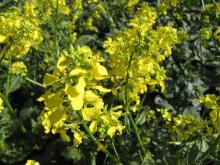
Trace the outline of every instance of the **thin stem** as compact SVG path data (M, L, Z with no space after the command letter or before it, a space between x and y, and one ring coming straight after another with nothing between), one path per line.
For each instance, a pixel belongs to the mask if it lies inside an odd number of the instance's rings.
M112 142L112 144L113 148L118 160L120 160L119 155L115 147L114 142Z
M201 0L202 4L203 10L205 10L205 7L204 0Z
M89 137L98 147L101 145L102 145L99 140L95 137L89 129L85 121L82 121L81 125L82 125ZM121 164L121 162L113 155L112 155L106 148L103 152L110 157L113 161Z
M12 115L12 116L17 118L17 116L11 105L8 100L5 96L4 94L0 93L0 98L2 98L2 100L3 100L5 104L8 109L9 114Z
M142 151L138 150L138 153L142 162L143 165L144 161L142 154L141 156L141 152Z
M31 79L27 77L24 79L32 83L33 84L45 89L46 87L42 84Z

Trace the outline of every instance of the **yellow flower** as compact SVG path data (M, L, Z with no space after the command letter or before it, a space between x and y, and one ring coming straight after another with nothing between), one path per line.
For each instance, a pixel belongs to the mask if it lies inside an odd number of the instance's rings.
M74 134L74 146L78 147L80 143L81 145L82 142L82 136L80 135L81 134L75 131Z
M101 80L107 78L108 74L106 68L99 63L95 63L91 71L92 75L92 77L93 77L98 80Z
M74 68L69 74L71 76L77 76L75 77L81 76L87 73L85 69L78 68Z
M108 129L108 130L107 134L112 138L115 134L117 130L115 126L111 127Z
M65 91L68 96L68 97L71 102L71 104L74 110L78 110L82 109L82 108L84 104L84 93L86 84L85 81L84 77L80 77L78 82L74 87L69 84L66 84Z
M0 111L1 113L4 109L4 107L2 98L0 98Z
M43 84L44 86L48 86L51 85L59 80L56 76L46 73L45 77L44 75Z
M97 151L101 151L105 152L106 151L106 147L104 145L100 144L97 149Z
M64 123L67 119L67 114L66 116L65 110L61 109L56 109L58 110L51 110L42 112L41 117L40 115L40 120L43 126L44 126L45 132L46 133L52 132L54 134L60 131L60 128L62 128Z
M33 160L26 160L28 161L24 164L27 165L40 165L37 161Z
M90 125L89 128L91 132L96 132L97 130L97 121L93 121Z
M0 43L4 43L7 42L8 38L8 37L4 35L0 35Z
M13 63L12 63L10 72L12 72L10 73L18 76L25 77L28 71L26 66L23 61L18 61Z
M101 113L101 110L96 108L83 108L82 111L82 115L84 120L89 121L96 120L94 119L98 118Z
M65 56L65 51L58 60L57 65L57 69L61 72L63 72L67 66L70 62L68 57Z

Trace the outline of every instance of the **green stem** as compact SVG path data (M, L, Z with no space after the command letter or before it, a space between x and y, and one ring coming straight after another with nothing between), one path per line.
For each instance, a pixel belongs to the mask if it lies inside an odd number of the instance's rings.
M45 89L46 87L42 84L31 79L27 77L24 79L32 83L33 84Z
M112 144L113 148L118 160L120 160L119 155L114 144L114 142L112 142Z
M99 147L101 145L102 145L99 140L95 137L94 136L90 130L89 129L85 121L81 121L83 122L81 123L86 132L92 141ZM110 157L113 161L121 164L121 162L113 155L106 149L105 148L104 153Z
M205 10L205 7L204 0L201 0L202 4L203 10Z
M8 100L5 96L4 94L0 93L0 99L1 97L3 101L8 109L9 114L12 116L17 118L17 116L11 105Z

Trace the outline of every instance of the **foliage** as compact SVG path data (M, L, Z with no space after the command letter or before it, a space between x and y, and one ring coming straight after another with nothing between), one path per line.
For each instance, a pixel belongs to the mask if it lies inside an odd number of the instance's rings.
M51 164L123 164L218 164L220 160L219 132L220 90L220 58L219 54L220 28L220 3L215 1L169 0L152 1L148 0L114 0L110 1L102 0L2 0L0 4L0 84L0 148L0 164L24 164L28 165Z

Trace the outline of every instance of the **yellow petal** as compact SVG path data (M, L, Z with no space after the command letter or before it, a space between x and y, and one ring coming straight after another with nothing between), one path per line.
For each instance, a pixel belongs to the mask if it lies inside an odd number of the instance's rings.
M102 109L104 105L103 100L100 98L93 103L94 107L98 109Z
M65 110L57 110L53 111L49 117L49 121L50 119L51 124L55 124L56 123L63 119L63 115L65 114Z
M84 89L86 85L86 83L84 77L80 77L78 82L75 87L76 87L76 89L79 93L83 93L84 96Z
M89 121L96 119L100 114L101 113L100 109L92 108L86 108L82 109L82 115L84 120Z
M80 53L87 54L87 56L91 56L92 54L92 53L91 49L87 46L81 46L83 47L79 47L77 48Z
M106 93L111 92L111 90L103 87L101 86L96 86L95 89L99 90L101 92Z
M60 71L60 72L64 71L67 66L70 62L68 58L69 57L67 57L64 55L62 55L59 59L57 63L57 67Z
M86 73L86 70L80 68L76 68L72 70L69 74L71 76L81 76Z
M75 89L77 88L70 85L72 84L66 84L65 91L68 96L68 97L71 102L71 104L74 110L78 110L82 109L84 103L83 98L84 100L84 95L80 93Z
M82 142L82 137L78 132L74 132L74 146L78 147L80 143L81 145Z
M0 43L3 43L7 41L8 39L8 37L3 35L0 35Z
M95 79L100 80L107 78L108 74L106 68L100 64L99 63L95 63L91 71L92 75Z
M100 98L93 92L94 91L89 90L85 92L85 100L88 101L93 102L97 100L98 99Z
M51 74L46 73L45 77L44 75L43 84L44 86L48 86L51 85L59 80L58 78Z
M57 108L62 104L63 100L63 99L64 98L60 97L59 92L55 93L52 93L49 91L47 92L39 98L36 100L41 102L44 101L45 107L48 107L49 109L53 109Z
M125 126L119 125L115 128L118 130L119 134L122 134L123 129L125 129Z
M65 91L68 96L68 97L71 102L71 104L74 110L78 110L82 109L84 102L84 93L85 89L84 89L86 85L85 80L83 77L80 77L78 83L74 87L70 84L66 84Z
M110 127L107 132L107 133L111 138L115 135L116 131L117 131L115 126L111 127Z
M59 129L58 133L59 133L62 140L65 141L69 142L70 140L70 138L67 134L66 130L63 129Z
M26 160L28 161L24 164L27 165L40 165L37 161L33 160Z
M97 130L97 121L93 121L90 125L89 128L91 132L95 133Z

